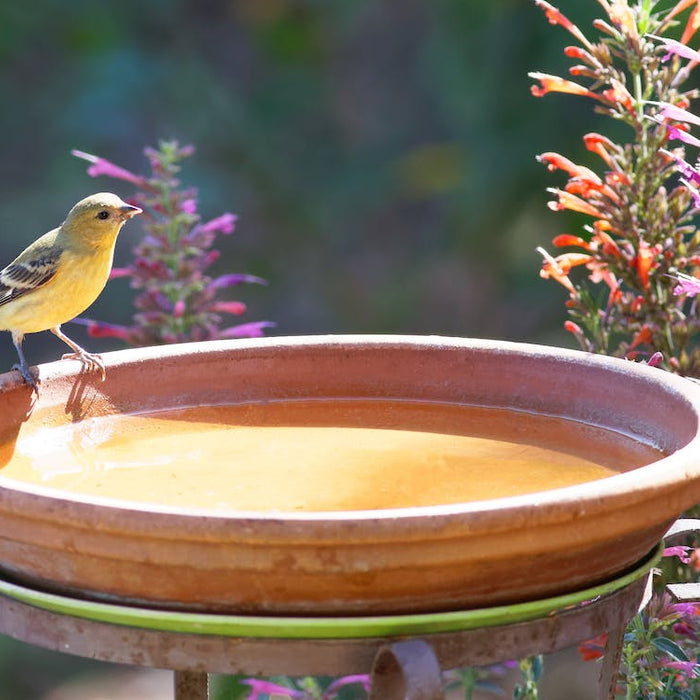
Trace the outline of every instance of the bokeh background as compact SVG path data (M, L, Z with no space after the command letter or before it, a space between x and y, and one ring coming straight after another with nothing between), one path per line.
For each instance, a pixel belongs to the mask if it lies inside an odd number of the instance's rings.
M368 332L449 334L572 344L562 330L564 290L538 278L539 256L533 249L567 227L565 216L547 210L545 188L558 180L534 160L537 153L555 149L586 160L579 137L598 123L590 104L579 98L554 94L539 101L530 95L527 70L564 71L569 34L548 24L542 13L526 0L333 0L224 2L215 0L70 0L36 0L31 9L16 0L0 5L0 134L0 264L10 262L33 238L60 223L75 200L106 188L128 197L129 184L85 175L85 163L70 156L72 147L97 154L138 172L147 169L142 147L169 138L196 145L198 153L188 161L182 180L200 189L200 211L206 219L227 210L240 215L237 234L221 241L222 255L214 272L245 271L267 278L270 287L236 289L250 308L244 320L275 320L275 334ZM113 280L87 315L111 322L128 322L132 309L128 280ZM30 363L54 359L66 348L49 334L28 336L26 350ZM598 4L591 0L560 2L572 18L587 28ZM126 262L141 231L137 220L125 228L118 245L117 264ZM120 343L86 341L82 327L66 326L66 331L96 350L115 349ZM0 335L0 367L16 361L8 333Z
M234 290L250 309L243 319L276 321L275 334L332 333L435 333L574 345L563 329L565 292L554 283L540 280L537 246L576 226L574 217L548 211L545 187L563 183L534 160L537 153L554 149L589 164L580 139L585 132L607 128L582 99L556 94L537 101L529 92L528 70L563 73L568 62L561 53L570 35L550 25L529 0L226 0L35 0L31 3L0 2L0 264L6 264L37 235L59 224L75 200L107 188L127 197L129 184L87 177L84 163L69 155L72 147L97 154L137 172L146 168L142 147L170 138L198 147L182 174L184 182L199 188L201 213L206 219L231 210L241 217L235 235L221 239L222 256L213 272L246 272L267 278L269 287L248 286ZM84 662L45 653L30 654L24 646L4 640L0 642L0 698L40 698L62 678L85 669ZM132 293L126 280L114 280L86 316L116 323L130 321ZM56 359L66 348L48 333L28 337L24 345L30 364ZM558 5L587 32L599 5L593 0L560 0ZM127 225L118 243L117 264L125 264L140 233L138 220ZM119 341L86 339L83 327L67 325L65 331L94 350L118 349ZM16 361L8 333L0 334L0 368Z

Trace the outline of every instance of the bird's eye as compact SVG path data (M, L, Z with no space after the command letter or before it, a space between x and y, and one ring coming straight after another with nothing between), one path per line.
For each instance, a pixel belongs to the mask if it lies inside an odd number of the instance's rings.
M108 210L103 210L99 212L98 211L97 218L101 220L105 220L109 218L110 215Z

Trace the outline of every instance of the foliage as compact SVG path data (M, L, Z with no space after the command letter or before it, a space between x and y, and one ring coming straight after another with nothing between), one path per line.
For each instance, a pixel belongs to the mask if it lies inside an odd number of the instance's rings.
M620 143L596 132L584 135L585 146L602 160L602 175L557 153L546 152L538 157L551 170L563 170L569 177L564 189L550 189L555 198L549 205L553 210L572 210L592 220L579 234L560 234L553 239L553 246L577 249L554 257L543 249L542 277L557 280L568 291L566 329L573 333L583 350L632 358L646 357L649 364L661 365L681 375L700 376L700 318L696 303L700 282L693 274L700 265L700 234L692 222L700 204L700 172L685 160L684 145L700 146L700 142L688 133L688 124L700 124L688 109L696 91L683 88L693 66L700 62L700 55L686 45L700 27L700 2L682 0L669 8L651 0L598 0L607 17L594 21L599 40L592 41L558 9L543 0L535 0L552 24L559 25L575 37L579 45L565 48L566 55L580 62L569 69L578 82L542 73L530 74L539 84L531 87L535 97L558 91L594 100L595 110L627 126L628 142ZM625 635L618 689L627 698L687 700L700 694L698 605L673 603L664 589L670 573L673 581L678 574L667 562L655 582L655 591L650 603L631 623ZM583 643L579 649L586 660L600 659L604 652L603 637ZM675 27L680 14L693 6L678 41L664 36ZM690 547L670 547L665 554L691 564ZM588 271L583 279L574 279L574 267ZM684 576L697 576L686 568Z
M536 97L554 91L582 96L593 101L596 110L628 126L629 141L622 144L596 132L584 135L585 146L601 159L604 172L599 174L556 153L543 153L538 158L551 170L562 169L570 178L563 189L550 189L555 198L549 205L553 210L573 210L593 221L585 225L581 234L562 234L553 239L554 246L578 249L553 257L545 251L541 276L559 281L570 294L566 304L571 320L564 324L585 350L631 358L656 356L655 361L682 375L700 375L700 321L695 302L675 293L677 275L691 273L700 262L700 235L691 222L696 206L692 192L678 177L678 164L684 154L682 148L668 149L669 140L679 133L678 114L686 108L697 91L683 88L690 71L667 49L672 43L660 38L674 26L673 18L690 3L682 0L669 12L654 11L657 3L646 0L630 5L624 0L601 2L608 17L593 22L600 38L592 42L560 12L547 3L538 1L552 23L566 28L580 44L566 48L566 55L580 62L569 69L578 82L541 73L530 74L540 83L531 88ZM694 10L678 45L684 45L697 29ZM588 277L575 282L569 274L578 265L586 269Z

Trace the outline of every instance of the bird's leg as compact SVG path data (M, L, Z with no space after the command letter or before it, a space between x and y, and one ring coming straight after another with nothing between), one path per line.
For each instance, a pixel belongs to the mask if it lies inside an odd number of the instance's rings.
M31 374L22 350L22 343L24 335L22 333L12 332L12 340L18 355L20 362L12 366L12 369L17 369L21 374L24 380L38 393L38 388L37 381Z
M101 379L104 381L106 377L106 372L104 363L100 355L91 353L85 350L62 332L59 325L50 329L55 335L73 349L74 353L64 354L61 359L75 359L79 360L90 369L99 369L101 375Z

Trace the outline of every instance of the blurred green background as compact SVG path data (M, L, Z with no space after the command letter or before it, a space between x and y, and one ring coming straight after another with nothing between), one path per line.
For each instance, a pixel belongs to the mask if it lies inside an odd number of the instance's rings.
M199 187L201 215L209 219L228 209L241 216L235 235L221 239L222 256L214 272L247 272L268 278L270 286L237 288L238 297L250 306L244 320L275 320L275 334L388 332L452 334L573 345L562 329L565 293L558 285L540 280L537 245L547 244L555 234L572 229L574 219L547 210L545 187L563 183L534 160L537 153L553 150L588 163L580 138L586 132L604 128L587 101L557 94L538 100L530 96L528 70L563 73L568 62L561 54L570 37L563 29L550 27L542 13L526 0L255 0L239 2L208 0L36 0L30 5L12 0L0 4L0 134L0 263L4 265L38 235L60 223L74 202L92 192L109 189L128 197L128 183L88 178L84 163L69 156L72 147L98 154L134 171L144 170L143 146L174 138L198 147L182 176L185 183ZM83 668L83 662L45 653L28 657L25 647L3 640L0 645L0 698L39 698L59 677ZM110 322L129 322L131 291L126 280L115 280L86 315ZM30 364L58 358L66 348L48 333L28 337L24 345ZM593 0L561 0L560 7L587 31L599 5ZM126 227L119 241L116 264L125 264L140 233L137 220ZM118 349L120 342L87 340L82 327L66 325L65 331L94 350ZM0 368L8 368L16 360L8 333L0 334Z
M7 264L35 237L61 222L72 203L94 191L111 189L127 197L128 183L87 177L84 162L70 156L71 147L98 154L133 170L146 170L142 147L171 137L198 147L182 178L200 189L200 211L206 219L229 209L240 216L237 234L222 240L223 255L214 272L245 271L268 278L269 288L249 287L236 290L250 308L244 320L268 319L277 322L276 334L371 332L451 334L572 344L562 330L564 290L538 278L539 257L534 248L566 228L565 217L548 211L544 187L562 182L534 160L537 153L555 149L586 160L579 137L598 123L590 104L579 98L554 94L540 101L530 96L528 70L562 72L567 64L561 52L571 37L526 0L432 0L257 0L253 2L37 0L31 13L21 2L0 5L0 128L4 136L0 158L0 263ZM124 279L113 281L87 315L114 323L129 321L131 290ZM49 334L29 336L25 343L29 364L54 359L66 349ZM559 3L573 19L588 29L598 4L590 0ZM137 221L127 226L118 243L117 264L126 262L141 230ZM0 368L16 361L8 333L0 335ZM119 341L89 341L89 349L117 349ZM66 331L85 343L84 328L67 325Z

